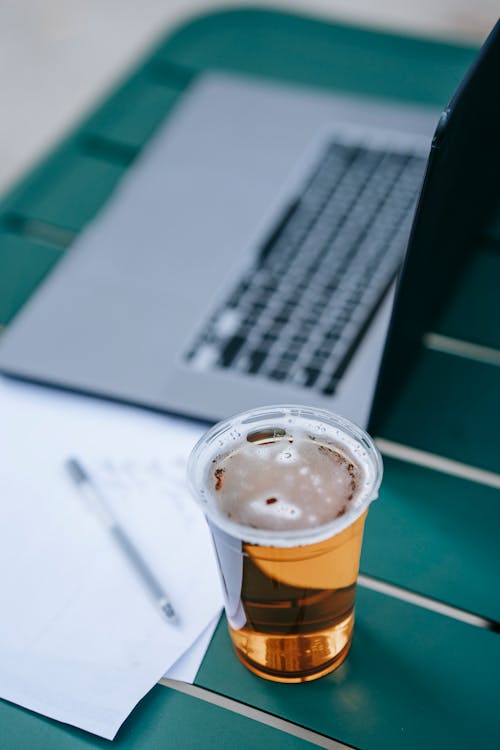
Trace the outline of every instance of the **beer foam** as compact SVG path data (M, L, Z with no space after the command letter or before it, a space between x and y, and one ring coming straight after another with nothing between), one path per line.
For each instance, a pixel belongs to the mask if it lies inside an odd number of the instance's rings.
M364 481L363 467L345 446L334 442L322 435L315 435L296 427L277 437L264 434L260 440L241 439L231 450L219 456L211 466L206 480L209 491L220 513L232 521L251 528L274 531L313 528L341 517L356 500Z
M353 523L376 497L382 474L380 455L368 435L349 421L325 411L301 406L277 406L247 412L213 427L193 449L188 468L191 489L210 521L236 539L268 546L288 547L317 542L338 533Z

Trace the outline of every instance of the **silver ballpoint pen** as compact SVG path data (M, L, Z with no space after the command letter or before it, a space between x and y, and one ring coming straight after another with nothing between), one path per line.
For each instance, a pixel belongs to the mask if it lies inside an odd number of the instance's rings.
M172 604L166 592L140 553L134 543L120 524L105 496L94 482L80 461L73 457L67 460L65 465L75 485L96 512L130 565L142 581L166 620L172 624L178 624L178 619Z

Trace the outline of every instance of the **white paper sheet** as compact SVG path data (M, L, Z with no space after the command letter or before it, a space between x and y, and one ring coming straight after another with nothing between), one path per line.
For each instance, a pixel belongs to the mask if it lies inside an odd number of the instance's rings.
M215 630L219 620L218 615L203 632L198 638L190 649L183 654L178 660L167 672L164 677L190 683L193 683Z
M0 577L2 596L0 623L0 696L45 715L111 739L137 702L189 649L219 613L222 603L214 556L204 518L187 493L184 476L186 457L202 430L198 425L117 405L0 379ZM67 476L63 462L71 454L83 459L111 500L116 514L169 594L181 621L178 626L169 625L161 616L144 586L95 514L86 505Z

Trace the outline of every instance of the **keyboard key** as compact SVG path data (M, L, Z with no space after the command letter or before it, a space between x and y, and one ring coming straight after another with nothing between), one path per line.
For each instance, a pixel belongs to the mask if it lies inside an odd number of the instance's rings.
M285 380L288 374L288 370L281 370L276 368L272 370L269 374L269 375L272 379L281 381Z
M330 396L334 395L336 388L338 384L338 379L334 376L332 376L328 382L322 389L322 391L323 395Z
M305 385L310 387L314 385L318 378L322 370L311 367L306 367L303 371L305 375Z
M263 350L257 350L252 352L249 356L249 366L248 371L253 374L259 371L260 368L265 360L267 356L267 352Z
M233 362L244 343L246 339L244 337L236 335L231 338L225 345L221 353L220 357L219 362L222 366L226 367Z

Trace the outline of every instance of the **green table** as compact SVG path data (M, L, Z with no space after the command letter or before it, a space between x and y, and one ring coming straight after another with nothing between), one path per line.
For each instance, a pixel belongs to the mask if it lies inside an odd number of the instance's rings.
M232 656L223 617L189 696L178 690L179 685L157 685L130 716L114 742L119 748L238 747L299 748L313 743L325 747L393 748L496 747L500 742L497 669L500 659L498 580L500 572L497 538L500 521L498 426L500 395L498 292L500 277L500 211L486 236L479 241L435 331L442 340L468 342L480 348L459 356L432 346L424 349L395 407L383 420L379 436L394 445L412 448L445 458L440 471L424 462L388 459L380 499L369 514L361 568L366 580L390 584L392 595L359 587L355 636L350 657L335 673L315 683L293 686L268 683L247 672ZM172 32L74 131L6 196L0 208L0 324L5 327L104 202L157 126L166 118L194 76L207 69L235 71L329 89L443 107L476 52L472 48L390 35L261 10L237 10L202 16ZM0 747L5 750L21 747L101 747L109 743L0 701ZM488 629L430 610L437 601L479 616ZM447 459L491 472L479 482L458 476ZM400 599L407 591L423 595L422 606Z

